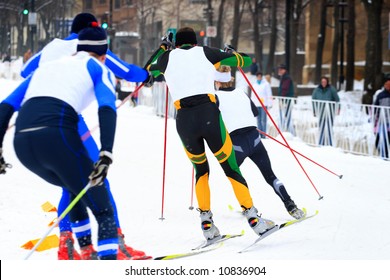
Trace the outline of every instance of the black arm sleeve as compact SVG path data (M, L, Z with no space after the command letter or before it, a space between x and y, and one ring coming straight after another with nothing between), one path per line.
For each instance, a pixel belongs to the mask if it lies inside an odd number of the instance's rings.
M112 153L115 135L116 125L116 113L113 109L108 106L101 106L103 107L99 107L98 112L100 128L101 151L107 151Z
M158 77L159 75L164 74L165 71L168 64L169 59L169 55L170 51L166 51L157 59L157 63L154 63L150 65L148 69L152 74L154 77Z

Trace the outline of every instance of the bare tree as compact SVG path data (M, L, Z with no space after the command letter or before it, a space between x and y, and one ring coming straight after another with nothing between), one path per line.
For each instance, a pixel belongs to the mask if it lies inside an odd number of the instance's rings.
M257 62L259 66L259 70L262 71L262 67L263 63L262 64L263 50L263 41L261 33L261 27L259 19L263 18L262 17L262 6L265 2L262 0L249 0L248 3L249 9L252 17L253 25L253 36L254 50L256 62Z
M338 6L339 0L334 0L333 3L333 13L334 27L332 52L331 65L331 83L335 86L337 85L338 69L338 57L340 41L339 14L339 10Z
M346 91L350 91L353 90L354 76L355 51L355 20L356 16L355 11L355 0L348 0L348 19L347 42L347 55L346 78Z
M318 35L317 44L316 59L315 78L315 82L319 82L322 75L322 63L323 51L325 42L326 34L326 24L327 10L328 0L322 0L320 8L321 9L320 14L320 29Z
M277 35L277 16L276 18L277 12L277 1L275 0L271 0L271 28L270 43L268 59L266 70L266 73L270 74L273 72L274 64L274 59L276 47Z
M232 38L230 43L233 47L238 48L239 37L240 25L245 5L245 0L244 1L240 0L234 0L234 10L233 21ZM232 76L235 76L236 70L235 66L232 69Z
M363 104L371 104L373 95L376 89L380 88L382 81L382 42L381 19L381 13L383 4L383 0L369 1L371 0L361 0L363 3L366 11L367 19L367 30L366 53L365 77L364 82L364 89L367 93L363 99Z
M46 3L48 4L38 6L37 13L39 14L43 29L46 37L42 40L43 45L47 43L54 37L63 38L67 36L64 31L65 27L63 22L65 17L64 4L66 4L62 1L52 1ZM56 23L60 23L62 17L62 29L58 28Z
M214 41L215 41L215 47L222 48L223 48L224 41L223 40L224 36L223 27L223 18L224 14L225 0L221 0L218 10L218 16L216 25L217 31L217 35Z
M22 43L24 38L21 36L23 28L23 24L27 18L22 13L24 5L24 1L20 0L12 1L14 0L2 0L0 3L0 53L6 53L14 55L19 55L23 48ZM17 53L11 53L16 44ZM13 32L12 27L17 30L18 36Z
M233 25L232 34L231 45L237 48L238 46L239 39L240 25L243 12L244 11L245 1L241 0L234 0L234 11L233 20L232 27Z
M143 65L148 57L146 51L151 48L148 48L148 41L147 30L146 25L148 20L152 23L154 22L155 8L154 1L137 1L137 8L139 23L140 45L139 61L141 65Z
M291 10L290 14L289 12L290 18L289 31L290 35L289 50L289 54L288 56L290 61L287 63L291 66L297 67L298 63L298 58L297 54L298 46L298 41L302 39L299 34L301 17L303 13L305 8L310 4L311 0L290 0ZM301 81L301 69L294 68L296 69L290 69L290 74L293 80L297 81ZM294 84L297 85L297 83Z

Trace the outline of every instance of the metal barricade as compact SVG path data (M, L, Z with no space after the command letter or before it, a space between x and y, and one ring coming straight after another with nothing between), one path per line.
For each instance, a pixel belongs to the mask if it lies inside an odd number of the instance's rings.
M297 137L307 144L315 146L330 146L341 149L345 152L389 159L388 151L390 146L389 142L390 124L390 107L384 107L369 105L365 105L354 103L321 101L317 100L313 101L309 95L304 97L292 98L274 97L272 108L268 108L270 115L282 133L290 133L293 137ZM151 104L155 109L156 115L161 116L165 116L166 82L158 82L153 85L151 96L141 92L139 98L140 104L145 103ZM274 137L278 135L278 130L274 125L272 121L268 120L266 133ZM173 105L171 97L169 95L168 104L168 115L171 119L176 117L176 110ZM152 98L152 102L143 102L142 99L147 100Z

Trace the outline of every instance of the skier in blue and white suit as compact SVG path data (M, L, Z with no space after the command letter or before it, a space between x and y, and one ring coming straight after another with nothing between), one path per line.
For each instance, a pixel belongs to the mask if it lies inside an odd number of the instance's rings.
M61 56L68 56L75 53L78 40L78 32L87 26L91 22L97 22L97 19L92 14L86 13L81 13L76 16L72 25L71 34L66 38L62 40L57 38L52 41L39 52L29 59L23 66L21 72L21 76L25 78L38 68L38 66L45 62L57 59ZM107 51L105 64L116 76L122 79L133 82L143 82L149 80L149 73L144 69L135 65L124 62L108 49Z
M38 68L38 67L46 62L51 61L60 57L73 55L76 51L78 39L78 33L91 22L97 22L97 20L91 13L80 13L73 20L70 36L64 39L54 39L39 52L24 64L20 75L25 78ZM107 51L105 64L117 77L133 82L142 82L149 81L150 77L148 72L142 68L135 65L129 64L121 60L108 49ZM77 238L78 236L90 233L90 224L88 219L80 229L74 228L76 226L70 224L67 216L59 223L60 235L60 242L58 254L58 259L62 260L73 259L79 259L77 251L68 247L73 243L72 234L72 226ZM119 235L119 248L118 259L140 259L145 258L145 252L136 250L125 244L124 237L121 228L115 201L111 193L110 188L109 181L106 179L106 185L109 191L110 198L114 208L114 212ZM79 117L79 133L93 161L98 160L99 150L81 114ZM66 208L69 204L71 200L65 188L58 206L58 214L60 215Z
M116 114L114 80L114 74L103 65L107 48L106 32L102 28L95 26L81 30L76 54L43 64L30 76L9 96L0 105L0 128L6 127L14 111L19 111L15 125L14 147L17 156L22 164L30 170L48 182L64 188L75 197L90 181L93 186L81 199L82 203L77 203L69 213L70 221L75 224L88 220L87 206L92 211L98 224L98 258L103 259L116 259L118 247L118 236L114 213L107 190L104 186L104 182L109 166L112 162L112 153L114 141L116 124ZM78 131L79 114L96 99L97 101L101 138L100 136L101 147L98 161L94 164L80 138ZM93 254L91 234L77 238L83 254ZM5 132L2 128L0 140L2 140Z

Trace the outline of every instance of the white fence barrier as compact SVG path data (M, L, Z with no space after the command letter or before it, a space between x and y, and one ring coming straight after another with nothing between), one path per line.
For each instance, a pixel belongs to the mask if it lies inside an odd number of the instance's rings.
M388 151L390 146L389 142L390 134L390 107L383 107L353 103L317 101L312 101L311 97L286 98L274 97L273 107L269 108L269 112L280 131L290 133L308 144L316 146L323 145L331 146L342 149L345 152L389 159ZM165 82L159 82L154 84L151 90L142 90L139 95L139 104L155 107L156 116L165 116L165 110L166 88ZM275 126L268 119L266 133L273 137L277 136L278 132ZM170 95L168 101L168 116L172 118L176 117L176 111L174 107Z
M18 80L22 79L20 76L20 70L22 67L23 63L23 59L24 58L20 57L19 58L10 62L0 62L0 78L16 80Z

